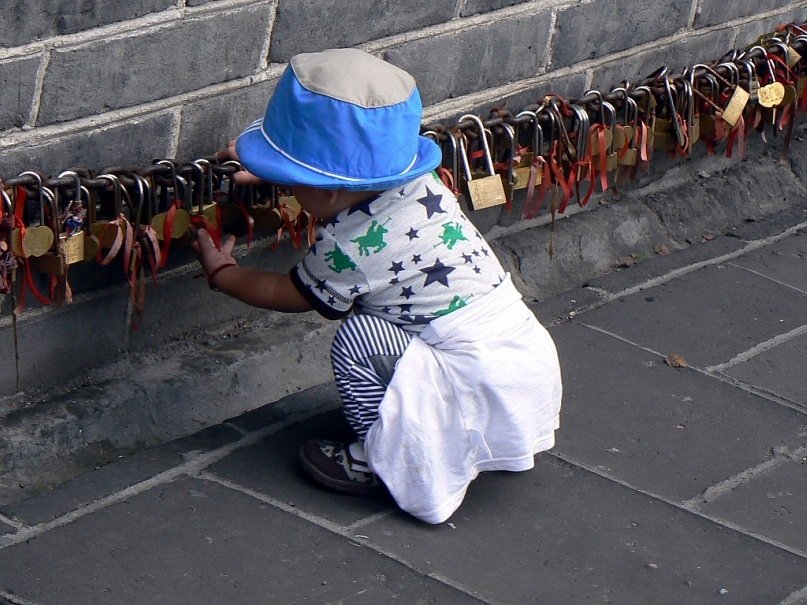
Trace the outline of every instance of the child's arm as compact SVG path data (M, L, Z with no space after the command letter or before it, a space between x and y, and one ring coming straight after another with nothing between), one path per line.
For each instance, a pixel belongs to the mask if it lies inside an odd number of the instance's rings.
M234 236L229 236L222 245L221 249L216 248L208 232L198 228L194 248L211 287L253 306L285 312L302 312L312 310L312 306L293 284L289 275L281 273L262 271L238 265L232 255L232 251L235 241Z

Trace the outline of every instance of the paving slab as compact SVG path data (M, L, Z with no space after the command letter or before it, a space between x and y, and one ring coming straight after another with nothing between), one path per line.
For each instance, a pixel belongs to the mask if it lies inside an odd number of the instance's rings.
M365 547L358 541L334 533L243 494L208 481L185 477L156 488L23 543L0 550L0 591L37 604L84 605L119 603L142 603L175 605L207 603L345 603L371 605L394 602L421 603L479 603L476 599L416 572L406 566Z
M714 499L699 508L706 513L732 522L758 534L763 535L802 552L807 552L807 480L807 457L803 454L751 479L747 482L732 489L722 496Z
M24 500L0 506L0 513L17 519L29 525L33 525L48 521L96 500L101 499L185 462L196 454L218 448L239 438L241 434L228 426L218 425L193 435L172 441L155 448L140 451L130 456L120 457L110 464L99 467L53 489Z
M806 417L794 410L692 369L671 367L656 355L590 328L572 322L550 329L559 352L564 382L564 396L560 430L557 434L556 451L644 490L680 501L696 496L713 484L733 476L770 458L774 447L796 448L807 442L803 427Z
M807 294L807 232L801 231L787 238L758 250L749 253L731 262L732 264L755 271L772 279L797 289Z
M209 467L208 472L227 481L240 485L284 503L309 512L342 526L349 526L366 517L395 507L391 500L356 497L325 490L308 477L301 468L298 459L298 451L303 442L312 438L326 438L350 442L356 439L340 411L333 411L292 426L268 437L254 446L238 450L219 462Z
M725 362L757 345L802 325L807 314L807 296L763 277L731 265L718 265L703 268L666 283L620 299L614 304L606 305L585 314L585 321L664 355L675 353L684 357L690 365L705 367Z
M474 482L460 510L445 524L429 527L401 514L366 524L361 531L369 539L428 573L458 581L495 603L511 604L617 603L621 605L722 605L735 604L774 605L806 585L807 560L717 524L546 455L541 455L535 469L525 473L484 473Z
M746 383L750 384L802 406L807 412L807 382L804 377L805 361L807 357L807 334L801 334L771 348L735 365L722 369L723 373Z

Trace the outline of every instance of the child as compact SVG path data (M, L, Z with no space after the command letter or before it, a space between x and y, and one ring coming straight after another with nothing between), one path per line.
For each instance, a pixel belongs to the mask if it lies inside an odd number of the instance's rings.
M264 272L238 266L232 255L233 237L217 250L208 234L200 229L195 247L211 286L249 304L285 312L317 311L329 319L344 319L332 345L331 358L344 412L359 440L351 444L312 440L300 448L301 465L320 483L343 492L370 495L389 492L402 509L430 524L444 522L460 505L470 482L483 470L526 470L534 466L534 454L552 447L559 422L561 383L558 360L552 339L527 308L494 254L433 171L442 162L439 146L419 134L422 106L414 79L406 72L358 49L340 49L294 56L272 95L264 117L253 123L237 140L236 155L253 176L290 187L301 206L319 219L315 242L304 259L287 274Z

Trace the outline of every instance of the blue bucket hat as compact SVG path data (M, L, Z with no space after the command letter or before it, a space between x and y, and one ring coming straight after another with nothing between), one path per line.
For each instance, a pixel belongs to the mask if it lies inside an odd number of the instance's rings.
M236 149L240 160L246 169L260 178L282 185L306 185L319 188L357 190L384 190L396 187L436 168L442 161L441 150L433 140L419 135L422 105L414 78L407 72L372 55L356 49L335 49L316 53L299 54L292 58L269 101L264 117L255 121L238 137Z

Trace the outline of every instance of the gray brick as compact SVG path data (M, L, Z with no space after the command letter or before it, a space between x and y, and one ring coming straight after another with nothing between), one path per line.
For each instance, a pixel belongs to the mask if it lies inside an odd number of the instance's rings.
M170 27L53 52L45 80L38 124L49 124L91 115L111 109L126 107L164 98L247 75L259 66L261 46L258 35L268 27L269 6L260 5L183 21ZM89 82L78 98L73 92L77 82Z
M236 136L255 119L264 114L267 102L275 85L274 81L264 82L226 94L206 99L186 105L183 112L177 156L182 158L201 157L226 146L229 141Z
M375 39L447 21L453 17L455 0L433 0L429 2L396 2L392 0L377 0L370 2L341 2L337 0L285 0L278 5L276 21L273 27L270 54L270 59L275 62L285 62L298 52L312 52L335 47L350 47Z
M544 56L546 38L549 34L550 18L549 10L528 15L524 14L464 30L414 41L386 52L385 57L388 61L405 69L416 76L425 105L533 76L538 71Z
M736 34L736 47L743 48L755 44L757 40L760 36L774 32L777 27L781 24L794 22L800 24L804 22L806 16L804 8L790 11L771 17L754 19L750 22L735 28Z
M20 127L28 120L32 105L40 56L14 59L0 64L0 89L3 93L0 97L0 131L15 127Z
M127 164L148 165L153 159L168 156L172 151L171 146L172 114L163 113L158 115L139 119L100 130L89 131L30 146L19 146L0 151L0 175L13 176L25 170L38 170L47 175L52 175L70 166L82 166L93 169L114 165Z
M696 27L704 27L719 24L737 18L751 16L778 8L786 8L793 3L786 0L733 0L729 2L722 0L703 0L700 10L696 16L695 23Z
M467 1L461 10L460 16L464 17L477 14L488 12L515 5L525 1L526 0L467 0Z
M573 6L559 12L557 20L557 31L553 45L552 68L563 67L582 61L597 58L666 36L686 27L689 16L689 1L665 0L661 2L653 2L649 0L597 0L589 4Z
M672 73L681 73L686 64L708 63L721 57L733 47L733 29L722 29L700 36L695 36L667 45L603 64L594 69L591 87L603 90L610 90L624 80L634 83L640 83L649 75L662 66L667 65Z
M74 33L100 26L138 17L172 7L177 3L173 0L139 0L123 2L116 0L98 0L91 2L76 0L50 0L46 2L28 2L24 0L0 0L0 13L3 17L0 21L0 47L10 47L53 36Z

